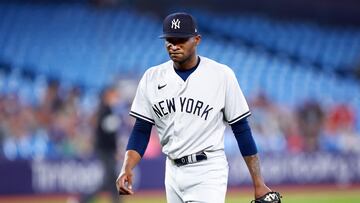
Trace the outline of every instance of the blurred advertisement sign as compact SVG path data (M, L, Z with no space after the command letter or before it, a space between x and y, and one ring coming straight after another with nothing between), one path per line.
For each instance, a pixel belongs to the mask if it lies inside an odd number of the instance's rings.
M94 191L101 185L102 181L103 173L103 169L100 164L96 161L91 161L83 162L72 160L66 161L33 161L31 164L32 189L37 193L61 192L70 193L90 193Z
M22 194L45 193L88 193L93 191L102 184L103 168L97 161L59 160L45 161L46 160L36 161L37 160L30 161L21 160L17 161L0 161L0 168L1 179L0 184L0 194Z
M345 185L357 183L360 183L360 154L338 154L317 152L319 153L303 154L266 154L261 155L261 165L262 173L267 183L274 184L334 184ZM229 157L228 159L230 167L229 176L229 185L251 185L251 180L245 162L239 157Z
M0 195L9 194L53 193L87 193L93 191L101 185L103 176L103 169L100 163L96 160L82 161L77 160L37 161L28 161L20 160L18 161L0 161L0 168L1 179L0 184ZM360 183L360 154L344 154L320 153L309 154L266 154L261 155L262 172L268 184L334 184L347 185ZM163 158L149 160L143 159L135 170L135 189L164 189L164 178L165 164ZM228 157L230 167L229 174L229 186L251 185L251 180L245 164L240 155Z

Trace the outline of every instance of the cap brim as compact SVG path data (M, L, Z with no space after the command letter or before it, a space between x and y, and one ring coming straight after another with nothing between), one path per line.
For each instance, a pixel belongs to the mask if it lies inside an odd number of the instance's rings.
M167 33L162 35L161 35L158 37L162 39L165 38L188 38L193 37L198 35L197 33L193 34L176 33Z

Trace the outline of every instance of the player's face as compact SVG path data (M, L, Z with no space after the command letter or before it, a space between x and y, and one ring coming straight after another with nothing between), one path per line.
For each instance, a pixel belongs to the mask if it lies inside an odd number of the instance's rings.
M200 41L200 35L188 38L166 38L165 41L165 45L169 55L171 59L172 60L177 63L181 64L196 56L196 48Z

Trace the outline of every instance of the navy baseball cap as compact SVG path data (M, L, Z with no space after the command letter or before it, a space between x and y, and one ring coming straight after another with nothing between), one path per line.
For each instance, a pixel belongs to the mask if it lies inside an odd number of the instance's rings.
M189 14L185 13L174 13L169 15L164 19L163 24L163 34L158 37L163 38L173 37L176 38L185 38L192 37L198 35L197 26L197 25L194 18Z

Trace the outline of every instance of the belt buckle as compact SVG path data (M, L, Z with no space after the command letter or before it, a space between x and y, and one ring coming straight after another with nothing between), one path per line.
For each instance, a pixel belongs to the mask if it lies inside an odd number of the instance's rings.
M200 151L202 152L196 153L196 157L197 161L195 162L199 162L202 161L207 160L207 156L205 152L204 151Z

